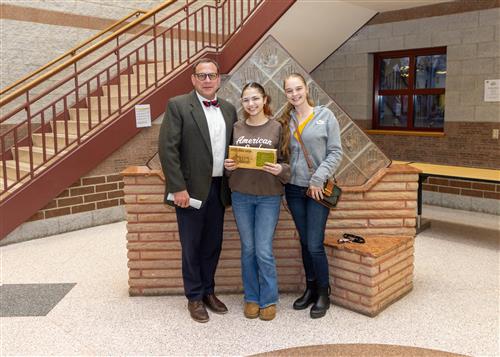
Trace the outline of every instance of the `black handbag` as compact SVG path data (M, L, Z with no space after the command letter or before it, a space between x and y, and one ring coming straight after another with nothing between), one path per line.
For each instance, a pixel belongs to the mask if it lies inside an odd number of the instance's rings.
M330 178L324 183L323 194L323 198L320 200L315 200L319 203L331 209L335 208L341 195L342 191L340 187L336 183L335 178Z
M306 194L313 199L319 203L330 209L335 208L337 204L342 192L341 188L337 184L334 176L326 180L324 184L323 191L323 199L317 199L312 196L308 190ZM295 123L297 136L305 157L311 175L314 171L312 163L307 150L302 140L300 132L298 130L298 126L296 121Z

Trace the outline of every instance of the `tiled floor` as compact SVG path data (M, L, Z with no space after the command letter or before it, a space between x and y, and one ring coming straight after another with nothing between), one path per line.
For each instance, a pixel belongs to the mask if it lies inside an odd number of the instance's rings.
M290 308L294 295L282 295L277 318L270 322L245 319L242 314L241 295L221 296L231 310L229 314L221 316L211 314L211 321L206 324L195 323L188 318L185 298L181 296L129 297L127 291L127 263L125 243L125 222L117 223L1 247L1 280L3 284L50 283L77 283L45 317L0 317L1 355L145 355L244 355L303 345L346 343L378 343L422 347L477 356L499 356L499 217L427 206L423 215L434 220L431 228L419 234L416 241L414 290L374 319L334 306L324 319L311 320L306 311L295 311Z

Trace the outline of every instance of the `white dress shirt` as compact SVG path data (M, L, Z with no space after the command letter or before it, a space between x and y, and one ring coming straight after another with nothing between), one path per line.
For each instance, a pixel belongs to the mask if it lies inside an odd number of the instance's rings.
M203 97L196 91L197 96L204 111L207 121L210 137L213 160L213 166L212 177L219 177L223 175L225 153L226 151L226 125L220 107L211 106L207 107L202 102L208 100Z

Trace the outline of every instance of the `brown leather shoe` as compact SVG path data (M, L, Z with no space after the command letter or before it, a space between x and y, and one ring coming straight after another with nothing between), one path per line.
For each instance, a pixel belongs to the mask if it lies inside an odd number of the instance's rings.
M196 321L201 323L208 322L209 320L209 316L202 301L188 301L188 310L192 319Z
M203 297L203 303L212 311L218 314L225 314L229 311L228 310L225 304L218 299L215 295L216 294L209 294Z
M253 319L259 317L259 305L255 303L251 302L245 302L244 311L244 315L246 318Z
M260 319L265 321L269 321L274 319L276 315L276 305L271 305L265 308L261 309L260 308L259 317Z

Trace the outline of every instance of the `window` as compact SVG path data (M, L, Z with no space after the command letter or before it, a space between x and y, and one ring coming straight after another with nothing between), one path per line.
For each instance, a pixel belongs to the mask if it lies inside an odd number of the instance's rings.
M381 129L427 131L443 131L445 106L446 62L446 47L378 53L374 55L374 86L373 109L373 129Z

